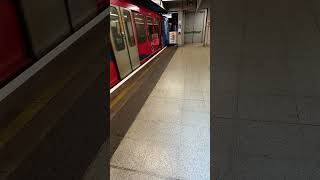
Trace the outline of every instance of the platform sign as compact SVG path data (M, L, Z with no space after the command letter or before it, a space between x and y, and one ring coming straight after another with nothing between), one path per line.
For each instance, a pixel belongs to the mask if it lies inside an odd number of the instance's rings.
M177 32L175 31L171 32L169 32L169 43L172 44L176 44L177 42Z

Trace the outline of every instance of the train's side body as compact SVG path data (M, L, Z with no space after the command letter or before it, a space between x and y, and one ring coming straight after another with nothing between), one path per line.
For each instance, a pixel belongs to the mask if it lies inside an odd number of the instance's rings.
M106 8L108 4L106 0L84 0L80 1L72 0L51 0L49 1L33 0L29 2L21 1L16 2L9 0L0 0L0 39L0 87L2 87L24 70L39 60L91 20L100 12ZM163 18L160 13L154 11L149 9L144 6L138 5L132 0L111 0L110 5L110 37L112 48L108 55L110 58L110 86L113 87L142 64L146 62L158 51L163 47Z
M132 0L111 0L110 5L110 37L112 48L112 52L114 61L110 61L110 88L116 84L114 79L118 79L118 81L126 77L142 64L148 61L150 57L162 48L161 38L162 30L162 23L163 19L161 15L144 7L136 5ZM111 73L111 71L117 72L118 77L114 77L116 73ZM117 71L111 69L115 67Z

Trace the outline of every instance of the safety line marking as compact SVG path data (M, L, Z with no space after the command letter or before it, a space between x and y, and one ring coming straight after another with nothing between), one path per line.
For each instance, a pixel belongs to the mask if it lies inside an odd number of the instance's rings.
M168 47L165 47L162 49L152 57L145 63L135 70L130 74L118 83L117 85L110 89L110 94L111 94L120 87L128 80L134 75L141 69L149 63L163 51Z
M56 82L54 82L54 85L45 89L45 90L41 92L39 100L39 102L31 102L23 111L18 114L16 118L12 120L6 128L0 129L0 149L2 149L5 145L7 143L28 123L34 118L36 114L40 112L49 102L49 101L55 97L62 88L80 72L81 68L79 66L78 68L70 73L67 78L64 79Z

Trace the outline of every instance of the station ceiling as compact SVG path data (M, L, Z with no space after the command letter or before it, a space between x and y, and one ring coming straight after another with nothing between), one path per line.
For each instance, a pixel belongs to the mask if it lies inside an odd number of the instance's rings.
M174 9L193 10L196 10L197 8L201 9L205 8L209 8L209 4L210 0L162 0L163 4L165 9L169 10Z

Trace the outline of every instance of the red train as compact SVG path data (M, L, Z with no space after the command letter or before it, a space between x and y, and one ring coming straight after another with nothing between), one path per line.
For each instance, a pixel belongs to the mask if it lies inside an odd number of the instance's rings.
M151 56L162 48L161 37L162 32L161 27L163 19L160 13L151 10L143 6L137 4L131 0L111 0L110 5L110 37L112 48L112 52L110 52L110 87L112 87L142 64L149 60Z
M101 11L107 7L107 0L83 0L79 1L73 0L52 0L48 1L34 0L29 2L21 1L16 2L11 0L0 0L0 84L0 88L25 69L37 61L64 40L97 15ZM111 0L110 5L110 33L112 52L108 52L110 57L110 87L114 86L121 80L142 64L149 60L151 56L162 48L162 18L161 14L144 5L153 2L146 0Z

